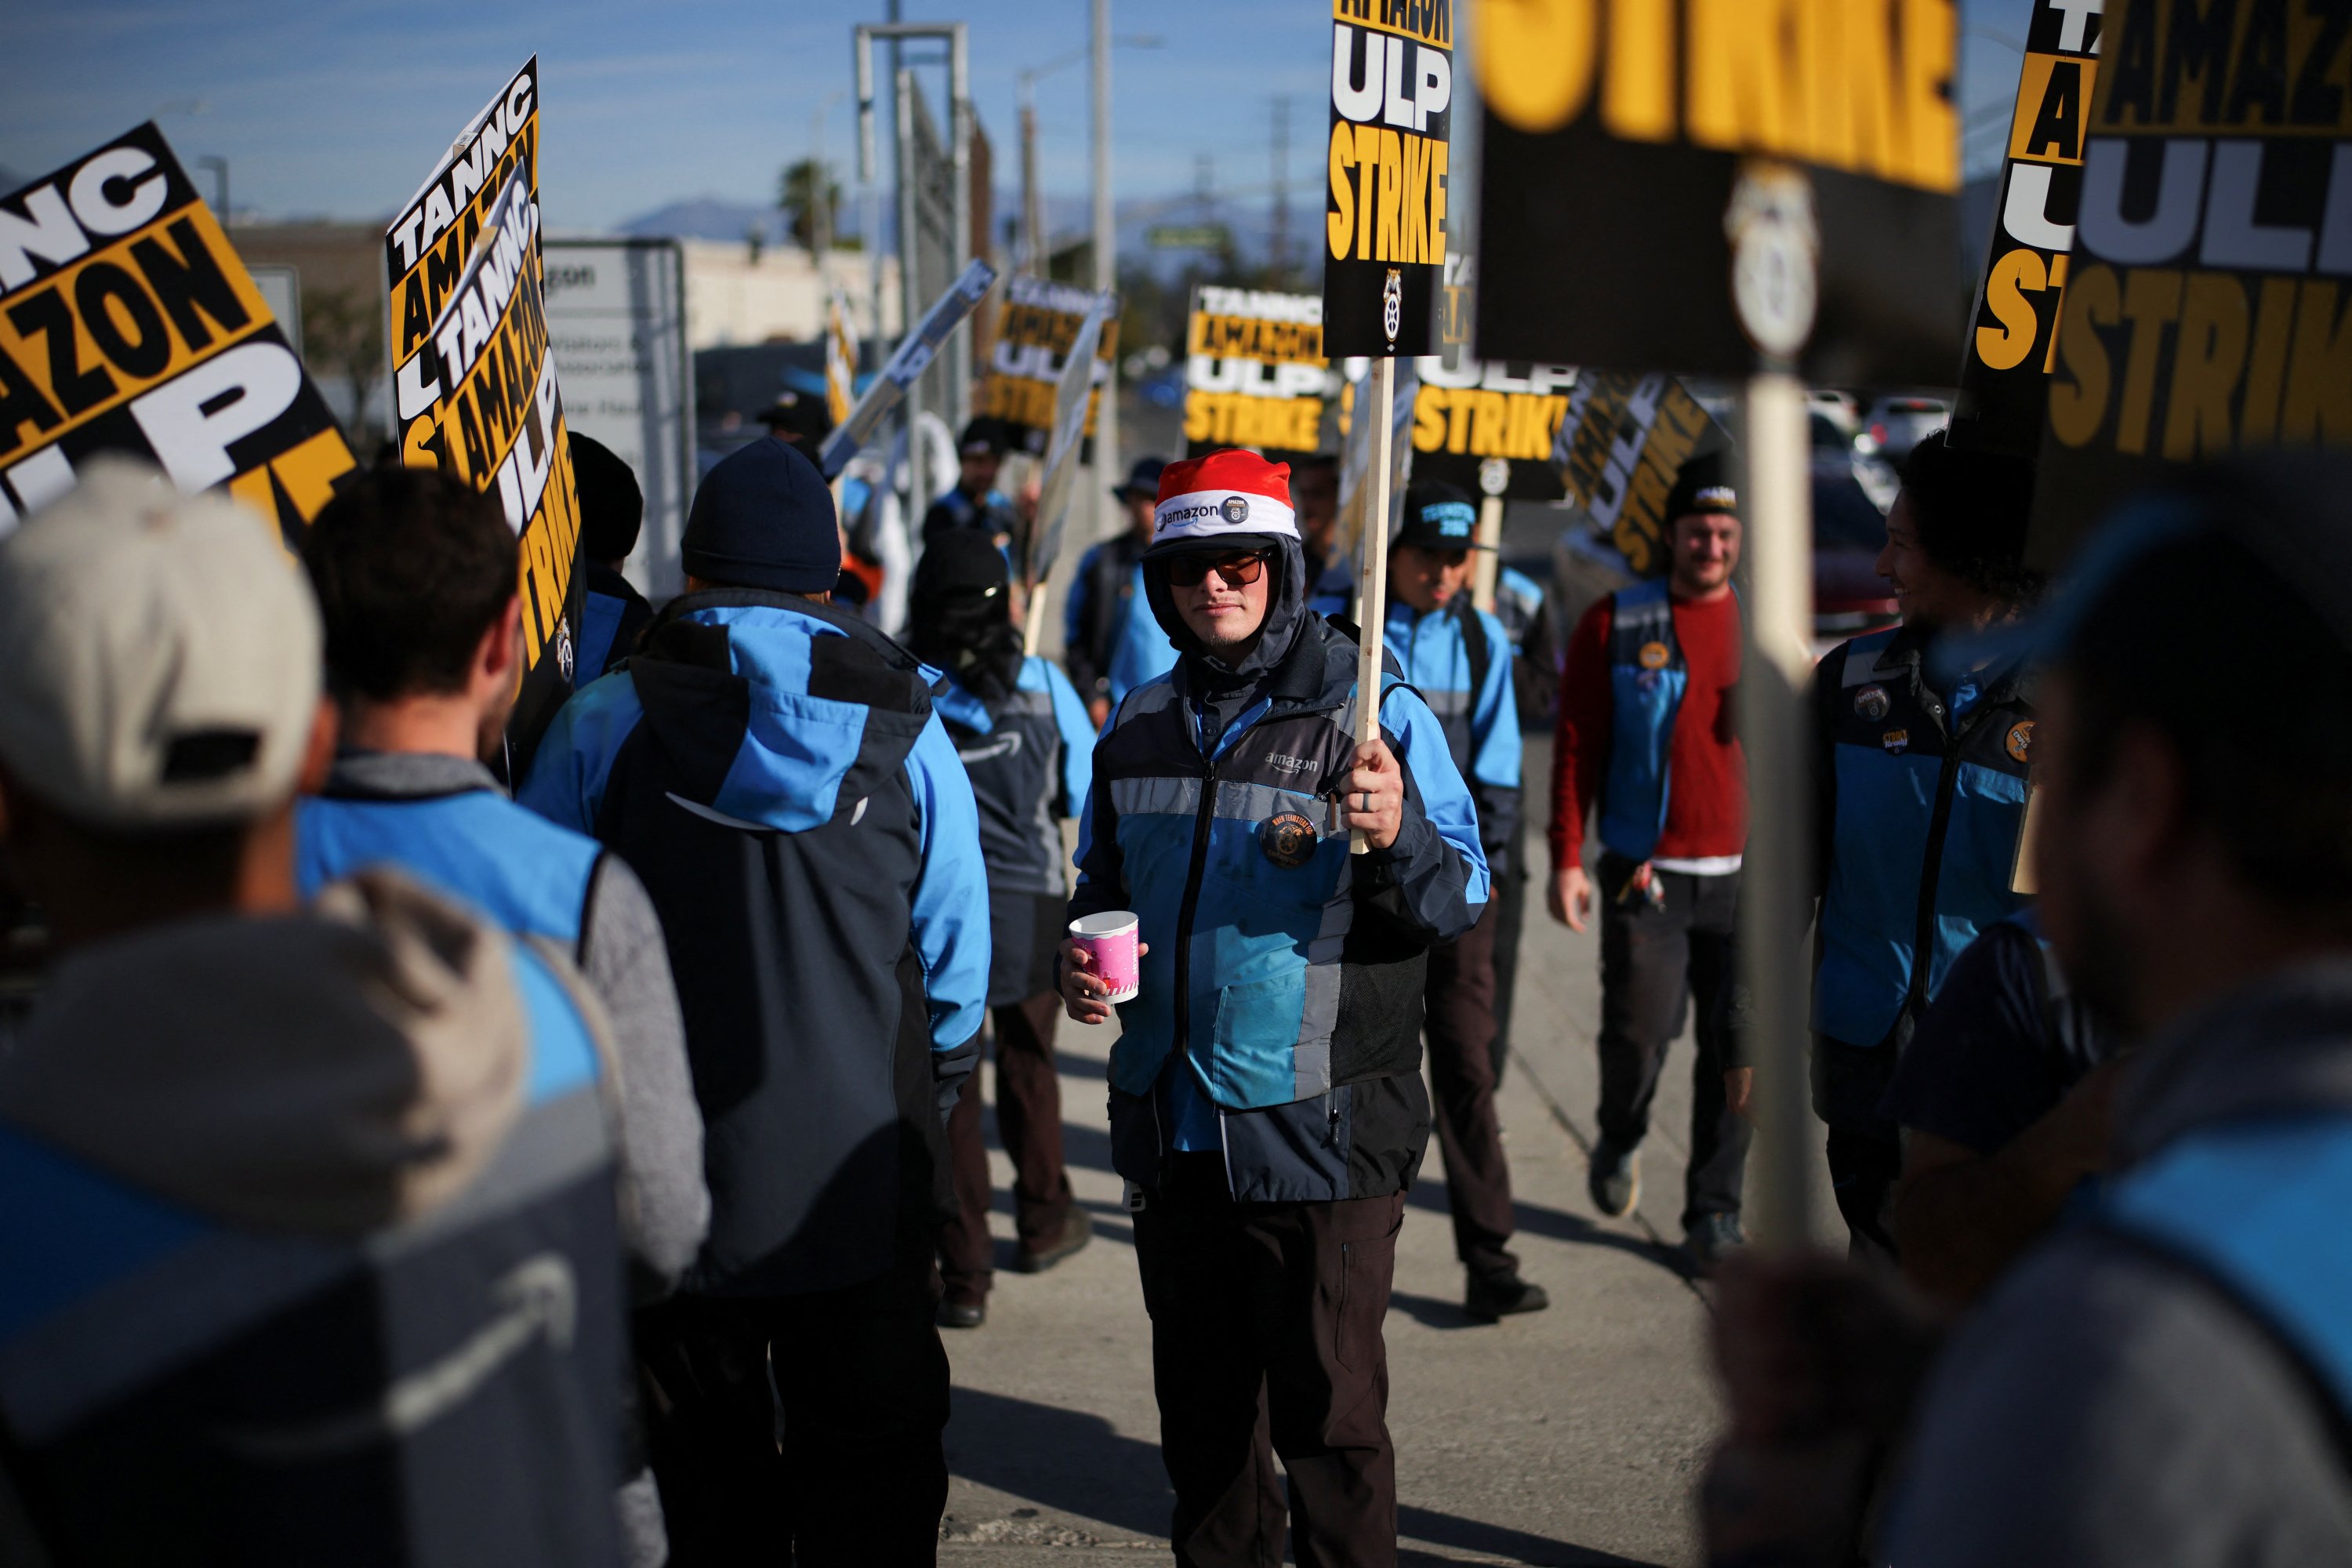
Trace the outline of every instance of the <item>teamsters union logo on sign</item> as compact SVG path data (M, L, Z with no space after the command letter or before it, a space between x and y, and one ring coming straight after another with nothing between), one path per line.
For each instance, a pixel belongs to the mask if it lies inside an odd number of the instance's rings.
M1244 496L1233 495L1227 497L1221 504L1219 510L1223 520L1229 524L1239 526L1246 521L1250 514L1250 503Z
M1400 268L1391 268L1387 270L1382 290L1382 325L1387 339L1392 345L1400 333L1402 322L1402 273Z

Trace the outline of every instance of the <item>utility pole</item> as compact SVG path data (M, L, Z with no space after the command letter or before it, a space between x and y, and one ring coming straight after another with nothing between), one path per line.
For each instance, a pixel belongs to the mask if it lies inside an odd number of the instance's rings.
M1289 264L1288 233L1289 215L1287 175L1290 99L1278 96L1274 100L1272 132L1270 145L1273 194L1269 260L1276 288L1287 287Z
M1111 46L1109 0L1092 0L1093 123L1093 219L1094 287L1102 292L1116 289L1116 235L1111 187ZM1118 364L1115 356L1100 394L1096 426L1093 496L1096 538L1108 536L1114 510L1108 489L1116 481L1119 451L1118 413Z
M1022 195L1023 268L1036 278L1045 278L1048 269L1040 192L1036 175L1036 128L1034 97L1035 71L1024 71L1020 76L1019 136Z

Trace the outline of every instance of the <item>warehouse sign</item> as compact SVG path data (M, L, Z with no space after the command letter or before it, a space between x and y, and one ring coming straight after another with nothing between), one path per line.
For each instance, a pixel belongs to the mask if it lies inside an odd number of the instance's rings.
M1023 275L1010 278L975 412L1004 421L1010 442L1034 454L1044 455L1055 422L1057 395L1066 358L1083 325L1100 303L1103 314L1087 403L1085 435L1093 437L1100 389L1117 356L1118 297Z
M1476 345L1481 357L1741 375L1763 356L1793 361L1814 381L1933 385L1950 377L1957 242L1951 195L1959 182L1959 148L1953 99L1957 20L1953 0L1483 0L1473 29L1477 80L1484 105Z
M1963 351L1952 431L1955 441L2031 458L2038 451L2081 185L2083 143L2095 84L2102 0L2035 0L2002 173L1990 248Z
M1433 301L1446 254L1454 0L1332 0L1331 105L1328 163L1324 300L1329 353L1335 356L1417 354L1435 350Z
M290 548L355 464L342 436L243 264L159 131L150 122L0 199L0 532L73 488L81 465L102 452L121 452L156 463L184 492L223 489L276 522Z
M2161 479L2166 467L2248 447L2352 445L2352 18L2343 6L2300 0L2232 5L2196 0L2108 0L2100 70L2083 151L2081 202L2049 396L2032 556L2053 563L2102 508L2126 489Z
M1195 290L1188 325L1184 426L1188 456L1227 447L1252 447L1269 453L1310 453L1318 449L1328 381L1323 335L1323 300L1316 297L1203 285Z

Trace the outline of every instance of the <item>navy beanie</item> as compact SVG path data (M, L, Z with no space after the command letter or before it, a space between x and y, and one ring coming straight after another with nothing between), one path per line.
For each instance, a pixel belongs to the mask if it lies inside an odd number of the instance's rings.
M581 543L583 553L593 562L617 562L625 559L634 550L641 531L644 505L641 487L627 464L603 444L574 430L567 433L581 519Z
M830 490L813 461L791 446L770 435L738 449L713 468L698 488L681 544L682 563L687 573L709 584L802 594L829 592L836 586L842 566L836 512Z

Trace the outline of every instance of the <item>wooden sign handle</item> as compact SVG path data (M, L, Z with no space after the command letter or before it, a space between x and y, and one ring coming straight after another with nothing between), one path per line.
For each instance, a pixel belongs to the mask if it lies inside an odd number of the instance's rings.
M1024 658L1034 657L1038 653L1046 605L1047 583L1041 577L1028 591L1023 631Z
M1357 741L1360 746L1379 737L1383 650L1394 395L1394 359L1385 356L1373 362L1371 407L1358 414L1372 419L1370 489L1360 533L1360 582L1357 605L1360 631L1360 660L1357 688ZM1360 856L1370 847L1362 829L1350 829L1350 852Z

